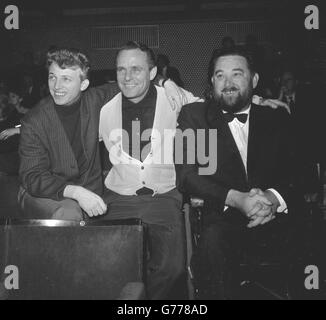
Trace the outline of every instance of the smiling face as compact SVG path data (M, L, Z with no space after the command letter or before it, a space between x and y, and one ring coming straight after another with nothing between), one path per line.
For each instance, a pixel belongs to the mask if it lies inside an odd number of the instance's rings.
M246 58L239 55L229 55L218 58L215 64L214 72L211 80L213 85L215 99L218 101L222 108L226 111L234 113L245 110L250 106L253 90L257 86L259 77L258 74L253 74L249 69Z
M89 84L89 80L87 79L82 80L82 70L78 67L61 69L54 61L49 68L49 76L48 81L49 89L50 93L54 100L57 105L64 106L68 106L72 104L78 100L82 92L82 91L86 90Z
M150 68L148 60L147 54L139 49L131 49L129 50L124 50L120 52L117 58L117 81L120 89L125 97L135 103L140 102L146 95L149 89L151 81L156 77L157 67Z

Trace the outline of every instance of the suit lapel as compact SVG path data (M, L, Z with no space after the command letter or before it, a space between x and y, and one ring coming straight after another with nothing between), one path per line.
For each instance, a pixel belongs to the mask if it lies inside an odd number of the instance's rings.
M247 167L249 180L251 180L260 165L260 161L264 158L264 154L262 152L266 153L269 144L270 138L270 126L268 126L268 121L265 121L264 116L264 112L258 108L263 108L255 105L252 105L250 113L249 133L248 142L248 148Z
M98 135L98 130L90 130L89 127L89 122L91 121L90 116L90 112L87 107L87 104L84 97L82 95L81 103L81 107L80 105L81 110L80 114L81 120L81 138L82 144L87 161L89 161L92 149L94 148L94 141L96 141L96 139L94 140L92 136L95 134Z
M234 165L236 168L240 168L242 179L245 183L247 180L247 174L239 151L230 129L228 123L225 121L222 110L217 107L215 101L212 100L208 106L207 115L207 121L210 128L217 128L217 162L218 168L222 168L225 163L230 163L231 161L235 161Z

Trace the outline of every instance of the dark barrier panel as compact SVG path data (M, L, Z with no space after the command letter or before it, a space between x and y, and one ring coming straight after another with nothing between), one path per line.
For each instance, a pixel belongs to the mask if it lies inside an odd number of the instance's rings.
M19 271L19 290L9 290L9 299L117 299L125 285L131 282L143 282L143 227L140 220L133 220L87 223L80 223L53 220L3 221L0 227L0 244L1 264L17 266Z

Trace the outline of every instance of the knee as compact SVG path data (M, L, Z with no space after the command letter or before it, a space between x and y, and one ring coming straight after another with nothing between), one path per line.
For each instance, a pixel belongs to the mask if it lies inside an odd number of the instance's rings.
M84 218L83 213L81 208L76 201L68 199L61 201L60 205L57 210L53 213L52 218L52 219L61 220L82 221Z

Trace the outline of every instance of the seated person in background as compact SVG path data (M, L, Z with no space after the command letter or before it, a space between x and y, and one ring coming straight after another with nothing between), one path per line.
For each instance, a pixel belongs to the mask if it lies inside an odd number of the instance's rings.
M158 73L158 75L160 75L167 79L171 79L173 81L180 87L184 87L184 84L181 77L180 73L178 69L172 66L170 66L170 61L167 55L160 54L158 55L157 56L156 62Z
M324 129L323 102L321 98L322 89L315 85L306 85L300 84L295 72L289 69L282 72L280 79L280 89L278 99L284 102L289 106L290 112L292 130L295 136L296 158L296 169L298 173L298 184L304 194L307 202L316 202L319 188L317 164L322 162L321 150L324 150Z
M179 189L186 194L204 199L207 213L203 218L204 224L199 242L199 246L193 260L194 273L199 291L198 298L203 299L231 299L235 297L239 285L238 278L241 253L248 243L249 238L253 237L260 244L259 232L264 235L266 228L275 228L288 237L292 226L290 218L294 215L298 204L293 186L292 177L293 154L288 115L284 110L275 110L252 103L253 90L257 85L259 79L251 56L243 50L236 48L219 52L211 60L209 72L214 92L214 98L204 103L194 103L183 108L178 119L179 127L183 133L187 130L196 134L200 128L205 131L202 140L199 135L193 143L183 143L183 160L181 165L176 165ZM205 154L198 154L204 145L207 151L209 146L213 146L215 153L209 156L209 165L216 169L203 173L206 165L201 159L205 158ZM176 145L176 163L178 163L178 150L182 150L182 146ZM191 156L195 157L193 162Z
M30 103L29 98L23 99L23 92L20 88L14 87L9 88L9 94L8 99L10 107L11 107L11 111L8 116L8 122L12 123L12 127L0 132L0 140L5 140L12 136L20 134L20 123L23 116L34 106Z
M184 229L182 211L182 197L176 188L175 168L173 161L173 142L179 110L170 110L169 102L162 88L156 87L152 82L156 75L157 69L153 51L145 45L134 42L128 42L118 53L116 58L117 80L121 92L102 108L100 118L100 137L104 142L109 154L112 166L105 181L106 188L105 201L108 206L108 214L102 219L117 219L140 218L148 226L150 258L147 267L148 282L147 284L149 299L163 299L168 297L171 290L180 276L185 275ZM185 91L188 101L199 101L193 95Z
M15 123L9 119L9 111L10 109L7 95L0 94L0 173L8 175L13 175L18 174L19 160L18 154L19 136L13 136L8 139L1 139L1 134L10 128L14 127Z
M80 51L73 49L57 49L51 51L47 54L48 80L49 89L51 95L45 98L23 118L22 123L19 152L21 161L20 170L21 188L19 194L19 202L26 218L80 220L89 217L101 215L106 212L107 207L102 198L103 185L98 138L98 132L100 108L118 92L117 87L111 84L96 88L89 88L88 74L90 66L88 57ZM175 90L175 85L170 81L165 81L164 86L169 89L171 100L180 104L179 96Z

